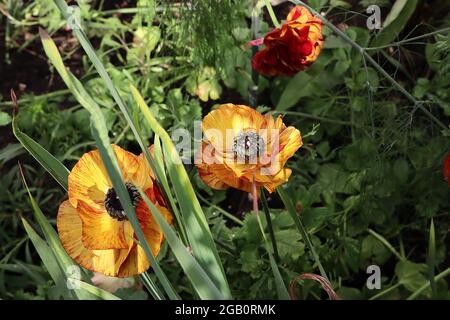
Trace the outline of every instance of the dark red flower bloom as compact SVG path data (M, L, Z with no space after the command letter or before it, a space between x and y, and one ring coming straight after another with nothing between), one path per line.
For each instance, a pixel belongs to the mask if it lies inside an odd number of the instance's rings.
M317 59L323 45L322 26L321 20L313 15L305 8L301 6L297 6L290 11L287 17L287 21L280 27L266 34L263 42L266 47L255 55L252 60L252 67L261 74L268 76L292 76L303 70Z

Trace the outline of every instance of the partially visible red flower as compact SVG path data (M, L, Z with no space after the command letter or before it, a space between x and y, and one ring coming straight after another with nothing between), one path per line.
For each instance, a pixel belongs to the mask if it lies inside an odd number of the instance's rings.
M303 70L317 59L323 45L322 24L321 20L310 13L309 10L301 6L296 6L290 12L285 23L280 27L266 34L263 44L267 47L255 54L252 60L252 67L261 74L268 76L292 76Z
M444 178L448 183L450 187L450 154L449 152L445 159L443 165L443 172Z

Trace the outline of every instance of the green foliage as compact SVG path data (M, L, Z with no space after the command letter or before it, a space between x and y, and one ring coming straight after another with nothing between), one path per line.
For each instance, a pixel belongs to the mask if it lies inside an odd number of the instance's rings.
M80 48L80 42L67 32L69 46L58 44L59 57L53 56L50 72L58 83L60 75L72 91L60 90L47 94L24 94L19 99L16 134L21 144L11 139L0 150L0 183L4 191L0 195L0 297L8 299L53 299L62 298L61 279L65 275L58 271L57 240L52 232L59 203L66 193L20 145L27 146L38 162L60 162L70 169L83 153L96 147L94 140L117 143L138 153L140 146L155 142L157 174L173 205L199 220L189 225L199 234L210 227L212 234L205 236L211 248L206 260L196 258L196 272L188 273L185 266L192 260L181 247L189 240L187 222L169 230L170 246L166 243L156 260L164 276L150 270L142 281L152 296L162 298L151 284L165 284L164 296L172 288L182 298L197 298L201 278L230 288L232 297L239 299L278 298L273 268L256 216L249 209L247 195L209 189L190 166L183 167L163 162L163 155L169 154L169 138L164 134L181 127L193 131L192 123L207 113L214 103L247 101L252 77L250 65L251 51L244 44L252 39L248 1L186 1L181 8L162 1L153 7L153 1L142 1L133 8L101 8L102 1L79 1L87 38L95 44L95 54L109 75L110 83L98 74ZM264 111L273 110L285 115L284 122L301 129L305 144L288 163L293 172L285 191L311 240L311 244L337 293L344 299L450 298L448 286L448 237L449 187L442 177L442 160L450 148L449 138L394 87L347 42L325 27L326 41L319 59L308 69L291 78L259 78L258 98ZM308 1L314 9L326 12L351 40L363 47L383 46L366 52L444 124L448 124L450 115L449 72L450 37L448 32L423 38L413 46L407 38L424 33L414 27L425 2L415 1L359 1L359 6L350 6L351 1ZM283 281L286 285L298 274L320 272L310 248L277 195L269 196L270 215L280 259L276 264ZM40 0L26 5L16 0L7 8L16 21L6 18L9 51L41 48L33 28L39 24L58 37L66 22L51 0ZM382 6L385 13L383 29L377 33L367 30L356 18L371 4ZM382 289L375 291L365 288L366 268L372 264L380 265L382 274ZM301 299L324 299L321 288L303 282L296 290ZM6 131L11 124L11 105L1 102L0 129ZM21 160L35 205L29 206L16 161ZM88 272L82 286L90 298L114 298L90 286ZM102 122L102 138L91 131L92 110ZM116 293L118 298L147 298L146 293L123 290ZM129 83L137 87L144 102L139 108L130 92ZM442 8L431 8L429 24L438 29L444 26L434 18ZM215 289L201 291L201 297L221 297ZM52 175L59 181L66 171L60 166ZM261 32L268 32L270 23L261 20ZM269 228L261 213L262 225L268 240ZM143 110L148 110L154 119L150 126ZM198 205L194 192L199 194L204 208ZM118 107L118 97L125 107L126 113ZM42 232L31 221L40 222ZM207 259L216 261L213 269Z

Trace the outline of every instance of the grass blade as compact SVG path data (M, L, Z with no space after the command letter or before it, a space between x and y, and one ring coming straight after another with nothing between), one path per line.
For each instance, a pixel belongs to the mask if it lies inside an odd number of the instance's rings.
M100 288L87 283L83 281L76 281L76 282L80 287L82 289L103 300L121 300L120 298L111 293L104 290ZM72 280L76 280L78 279L74 279Z
M15 111L13 116L12 125L14 135L18 139L21 144L39 163L67 192L68 184L68 176L69 172L67 168L57 159L46 150L42 146L20 130L18 126L17 121L16 113L18 109L17 100L15 95L13 91L11 91L11 94Z
M160 125L153 116L150 111L144 100L135 87L131 86L131 91L136 102L153 131L161 138L163 150L168 172L175 191L175 193L183 213L182 218L186 228L190 232L186 234L193 251L193 254L210 277L217 285L226 298L231 298L231 295L223 267L220 259L205 216L202 210L186 171L169 135Z
M436 248L435 231L434 222L431 218L429 234L428 255L427 259L428 269L428 274L431 287L432 291L432 298L436 297L437 290L436 285L436 283L434 279L436 262Z
M427 283L422 286L413 293L406 299L408 300L412 300L416 299L419 295L431 285L432 284L428 281ZM448 268L434 277L434 281L436 282L450 275L450 267Z
M285 190L280 186L277 191L281 198L286 208L290 214L296 226L304 241L308 247L318 267L321 274L325 279L329 281L329 280L317 254L307 232L296 212L293 204L291 200L288 196Z
M108 140L103 139L97 131L97 129L94 124L91 128L103 162L115 190L131 224L145 253L150 261L152 267L170 299L178 300L179 297L163 271L160 267L153 254L146 240L143 232L135 213L134 207L131 202L130 197L119 170L116 157Z
M179 298L166 276L157 263L146 241L139 224L135 215L134 208L131 204L128 193L122 180L118 167L117 160L111 147L105 120L100 108L96 102L91 98L81 83L70 71L66 69L58 50L54 42L44 30L40 29L40 33L45 52L69 89L79 103L89 111L91 118L91 125L92 132L101 155L102 160L113 183L113 185L119 196L121 202L140 241L145 251L158 278L161 282L168 295L171 299L177 299ZM148 153L147 147L145 150Z
M155 219L163 231L170 246L173 252L192 284L196 291L202 299L224 299L224 297L200 265L188 251L181 241L160 213L159 211L142 191L140 191L142 197L147 205L150 209Z
M22 222L25 229L30 239L37 251L48 272L55 283L58 291L66 298L72 298L72 296L66 287L66 278L63 274L59 265L52 251L45 241L40 237L27 221L26 219L22 218Z
M274 252L274 257L276 261L279 261L279 256L278 251L277 244L274 232L270 215L270 211L268 205L264 190L261 187L261 200L268 228L273 250Z
M146 271L140 275L141 280L145 286L149 291L152 296L155 300L165 300L165 298L163 294L156 284L151 278Z

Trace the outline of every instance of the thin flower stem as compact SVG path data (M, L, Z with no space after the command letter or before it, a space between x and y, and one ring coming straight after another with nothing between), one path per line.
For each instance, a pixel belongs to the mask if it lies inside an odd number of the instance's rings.
M348 121L343 121L314 115L306 113L293 111L284 111L272 110L274 111L270 111L267 113L274 114L278 114L291 115L298 116L314 120L320 121L333 123L342 125L346 125L350 126L354 124Z
M309 249L319 269L320 273L323 277L329 281L329 279L320 261L320 259L315 250L312 242L300 218L297 214L295 210L294 206L291 200L288 196L285 191L282 187L277 187L277 191L281 198L286 208L290 214L292 219L293 219L295 224L305 243Z
M408 297L407 300L412 300L416 298L426 289L430 286L430 281L428 281L428 282L415 291L415 292ZM450 275L450 267L448 268L434 277L434 281L439 281L439 280L444 278L449 275Z
M240 219L230 213L218 206L212 203L198 193L197 192L197 197L205 203L218 211L226 217L238 224L238 225L243 226L244 224Z
M395 42L386 45L375 47L367 47L363 49L367 51L368 51L384 49L386 48L398 46L403 44L410 43L413 41L429 37L438 34L445 33L450 31L450 27L446 27L446 28L441 29L425 34L415 37L410 38Z
M279 261L279 257L277 244L273 227L271 220L270 213L266 197L263 189L262 187L260 191L261 193L261 199L262 205L265 215L269 231L269 233L271 240L272 246L274 253L274 257L277 262Z
M252 69L251 80L249 90L249 105L256 109L258 103L258 99L257 95L258 91L259 75L253 67ZM255 4L252 11L251 19L251 23L252 37L255 39L259 38L260 28L259 18L260 10ZM255 56L258 52L258 46L252 46L252 56Z
M323 23L352 46L354 48L363 55L364 58L378 71L399 91L418 108L424 113L433 121L439 126L446 131L449 131L448 127L431 113L421 102L417 100L394 79L390 75L368 54L366 50L355 42L346 34L335 26L327 19L320 14L302 1L296 0L290 0L293 4L301 5L309 9L312 14L321 19Z
M405 259L385 238L370 228L366 230L384 245L385 245L387 249L393 253L400 261L404 261Z
M259 214L258 201L258 197L256 185L256 172L253 172L252 194L253 206L253 210L257 218L260 230L264 239L264 243L267 249L267 239L264 230Z
M275 14L271 4L270 1L271 0L265 0L265 5L267 9L273 24L274 24L275 27L278 28L280 27L280 24Z
M401 286L402 285L401 283L397 283L391 287L369 298L369 300L374 300L378 299L383 296L393 291L397 288Z
M257 218L260 230L262 234L265 248L268 254L271 267L274 276L276 289L278 294L279 299L284 300L289 300L290 298L288 291L285 285L275 259L273 255L270 250L267 238L264 232L264 230L259 213L258 204L258 197L256 183L256 171L254 171L253 174L252 192L253 200L253 209Z

